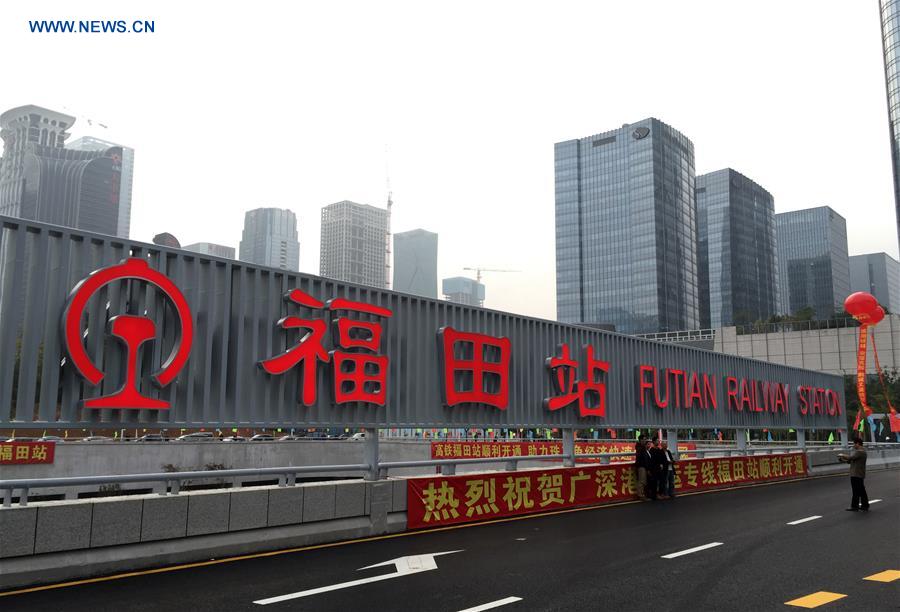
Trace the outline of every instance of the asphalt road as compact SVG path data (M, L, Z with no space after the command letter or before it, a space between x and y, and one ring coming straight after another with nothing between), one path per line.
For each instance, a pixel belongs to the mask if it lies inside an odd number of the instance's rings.
M900 580L881 582L863 579L887 570L900 570L900 470L872 472L866 480L871 499L882 499L867 513L846 513L850 490L848 478L841 476L686 496L670 501L636 503L352 543L0 597L0 610L82 610L99 611L188 610L192 612L230 610L374 610L381 612L396 610L463 611L494 603L501 612L521 610L790 610L787 601L824 591L846 596L821 606L820 610L900 610ZM398 573L403 575L262 605L254 602L343 583ZM367 569L359 569L413 555L418 558ZM716 545L668 559L672 554L711 544ZM786 524L813 516L822 517L793 525ZM460 551L433 557L427 555Z

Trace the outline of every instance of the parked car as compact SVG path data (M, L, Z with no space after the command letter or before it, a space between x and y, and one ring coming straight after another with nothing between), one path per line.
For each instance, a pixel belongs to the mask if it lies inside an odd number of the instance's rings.
M233 435L231 436L222 438L221 441L224 442L246 442L247 440L246 438L238 435Z
M366 433L364 432L359 432L361 433L356 433L352 435L349 439L352 441L364 441L366 438Z
M94 436L88 436L81 439L81 442L110 442L115 439L107 436L92 435Z
M65 441L63 437L52 435L43 436L36 441L43 442L63 442Z
M305 438L305 436L298 435L294 434L288 434L278 438L278 441L292 441L301 440Z
M251 442L256 441L274 441L275 437L270 434L254 434L250 439Z
M135 442L164 442L168 440L161 434L146 434L136 439L135 438Z
M176 441L192 441L196 442L209 441L215 441L216 439L212 432L192 432L194 433L185 434L180 436L176 438Z
M15 436L17 437L12 437L4 441L7 442L33 442L38 441L38 438L33 437L29 437Z

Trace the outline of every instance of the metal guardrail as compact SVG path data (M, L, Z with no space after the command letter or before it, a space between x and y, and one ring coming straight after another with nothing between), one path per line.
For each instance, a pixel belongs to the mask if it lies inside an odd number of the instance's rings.
M19 506L26 506L30 490L39 488L136 483L162 483L164 487L160 495L178 495L185 480L218 480L233 479L248 476L279 476L279 487L295 486L297 474L340 472L361 472L366 478L376 473L378 478L385 478L390 469L421 467L441 467L442 474L449 475L455 474L457 466L492 463L503 463L505 471L515 471L520 461L534 461L562 460L564 466L573 466L578 459L598 459L600 464L609 464L612 458L632 456L632 452L618 453L566 454L483 458L377 462L375 471L369 463L337 465L253 468L97 476L32 479L0 480L3 507L11 507L14 490L19 490ZM682 453L700 459L710 456L731 456L804 452L810 453L840 450L842 447L834 445L817 447L790 445L791 446L698 448L687 450ZM869 449L900 449L900 443L870 443L865 446Z

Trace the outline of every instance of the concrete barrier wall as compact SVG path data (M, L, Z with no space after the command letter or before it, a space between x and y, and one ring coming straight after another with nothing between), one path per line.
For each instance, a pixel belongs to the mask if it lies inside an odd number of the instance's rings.
M25 507L0 508L0 589L150 566L207 559L214 557L382 534L406 530L406 481L402 479L371 482L360 480L312 483L289 487L250 487L234 490L200 491L165 496L147 495L72 501L37 502Z

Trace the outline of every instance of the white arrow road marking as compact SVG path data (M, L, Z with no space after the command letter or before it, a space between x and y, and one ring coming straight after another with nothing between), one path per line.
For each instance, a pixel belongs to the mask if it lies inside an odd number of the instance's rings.
M678 557L696 552L715 547L722 545L724 543L718 542L711 543L696 547L673 553L667 555L663 555L662 558L669 559Z
M881 499L873 499L872 501L871 499L869 503L872 504L884 501Z
M788 525L796 525L814 520L818 519L823 517L820 515L815 515L808 517L790 522L786 523Z
M490 602L474 607L459 611L462 612L480 612L502 606L522 600L522 598L513 596L491 602Z
M461 550L402 557L357 569L358 571L391 565L395 566L396 572L312 589L254 601L255 604L266 605L356 586L432 570L438 569L434 557L462 552Z

